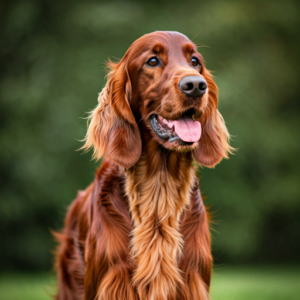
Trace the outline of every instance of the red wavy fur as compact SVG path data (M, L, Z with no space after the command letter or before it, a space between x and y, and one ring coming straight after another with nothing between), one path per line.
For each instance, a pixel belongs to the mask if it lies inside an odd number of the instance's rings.
M79 192L78 196L69 209L63 231L54 235L60 243L56 253L56 267L58 275L58 300L92 299L105 300L208 300L212 263L209 229L207 215L200 193L193 160L204 166L213 167L232 151L228 143L229 136L223 119L218 110L217 88L196 47L186 36L176 32L155 32L144 36L134 42L118 64L109 63L111 69L106 86L100 94L98 100L98 105L91 114L84 149L94 148L94 158L103 160L93 183L84 191ZM193 109L193 118L202 124L202 135L198 143L172 143L159 137L151 126L149 117L156 114L170 120L178 119L184 112ZM202 96L189 97L179 89L179 81L186 76L199 76L207 81L207 89ZM146 63L152 56L158 59L154 67ZM191 59L197 57L199 64L191 64Z

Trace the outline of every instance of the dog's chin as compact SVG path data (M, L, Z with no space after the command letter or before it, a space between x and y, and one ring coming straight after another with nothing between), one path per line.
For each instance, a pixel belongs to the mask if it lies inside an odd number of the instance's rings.
M153 113L149 118L150 126L154 139L166 149L174 150L182 152L186 152L191 151L198 146L198 141L185 141L181 138L179 136L174 129L174 127L166 125L167 124L163 121L167 121L157 114ZM191 117L192 119L192 114Z

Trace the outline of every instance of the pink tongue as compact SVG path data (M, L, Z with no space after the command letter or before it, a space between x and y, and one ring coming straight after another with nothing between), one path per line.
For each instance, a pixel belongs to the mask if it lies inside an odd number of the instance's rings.
M182 140L186 142L195 142L199 140L201 136L201 126L200 122L192 120L192 119L185 116L174 121L170 121L163 119L163 123L167 125L170 128L174 127L174 130L176 133L180 138Z

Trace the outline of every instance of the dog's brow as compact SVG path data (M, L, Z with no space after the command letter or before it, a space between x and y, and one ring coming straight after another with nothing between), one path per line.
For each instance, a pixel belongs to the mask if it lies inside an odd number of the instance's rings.
M158 43L154 45L152 49L152 50L155 54L159 54L164 52L165 51L165 47L160 43Z
M195 47L193 44L189 43L187 44L185 44L182 49L183 49L183 52L187 53L192 54L196 52Z

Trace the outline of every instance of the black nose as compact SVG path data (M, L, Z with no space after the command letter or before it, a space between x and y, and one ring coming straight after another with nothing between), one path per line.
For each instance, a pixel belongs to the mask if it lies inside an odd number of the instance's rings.
M207 84L204 78L203 78L199 76L186 76L188 77L184 77L179 83L179 87L182 92L187 95L194 98L200 96L204 94L207 88Z

